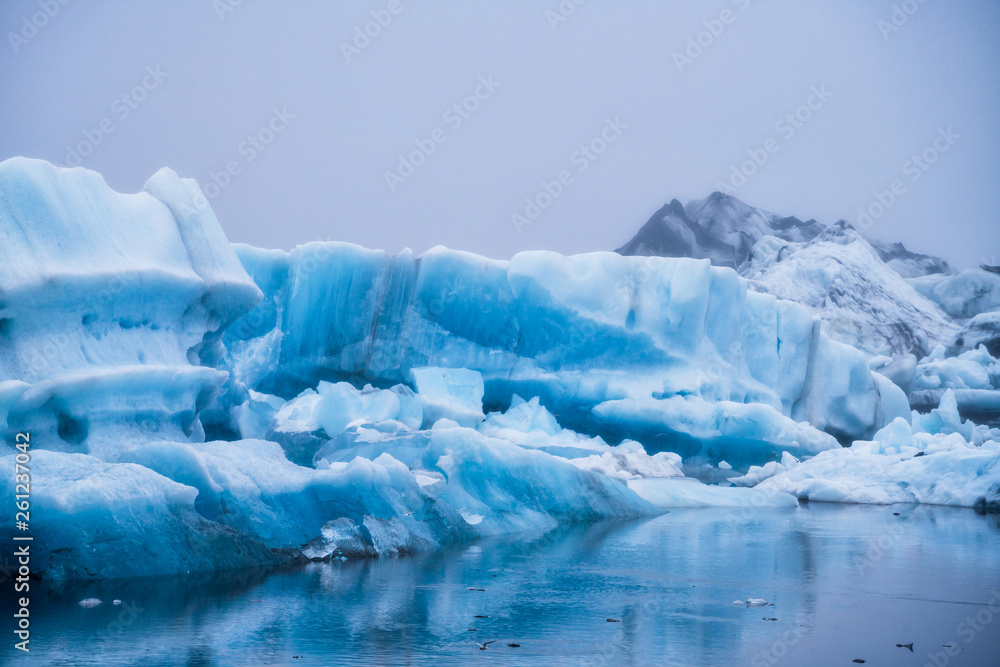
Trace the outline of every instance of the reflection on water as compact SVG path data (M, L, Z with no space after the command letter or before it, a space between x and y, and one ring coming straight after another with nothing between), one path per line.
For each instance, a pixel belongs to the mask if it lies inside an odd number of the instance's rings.
M1000 653L1000 527L996 518L961 509L925 507L859 507L813 504L790 510L758 510L748 517L729 510L685 510L646 520L569 527L543 535L481 541L463 548L402 558L312 565L274 572L248 571L54 586L32 585L32 654L27 661L8 638L0 649L3 664L102 665L447 665L451 664L592 665L851 665L856 657L874 665L924 665L947 644L956 646L946 664L991 665ZM751 607L732 603L749 597L764 598L775 606ZM101 598L105 604L87 610L76 603L87 596ZM959 625L979 613L980 632ZM482 652L476 643L496 639ZM914 652L895 646L913 642Z

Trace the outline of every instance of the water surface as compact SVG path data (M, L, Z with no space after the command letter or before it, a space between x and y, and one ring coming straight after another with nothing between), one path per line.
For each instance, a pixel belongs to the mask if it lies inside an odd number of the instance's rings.
M761 665L854 665L857 658L869 665L1000 665L1000 527L997 516L978 516L972 510L922 506L863 507L811 503L792 510L680 510L651 519L567 527L545 535L486 540L457 548L402 558L310 565L272 572L252 571L32 587L32 656L17 655L8 636L0 650L3 664L76 665ZM774 606L754 607L732 604L749 596L766 600ZM87 610L76 603L89 596L105 602ZM496 640L481 651L476 643Z

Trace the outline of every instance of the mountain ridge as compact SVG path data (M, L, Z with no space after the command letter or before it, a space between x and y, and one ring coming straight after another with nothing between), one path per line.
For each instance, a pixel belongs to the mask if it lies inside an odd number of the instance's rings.
M675 198L654 213L632 238L614 251L624 255L681 256L710 259L716 265L739 269L747 260L754 245L765 236L775 236L786 241L799 243L812 240L829 226L812 219L805 221L793 216L782 216L747 204L737 198L716 190L704 199L690 201L684 206ZM884 262L904 278L915 278L936 273L953 274L956 270L943 258L910 251L901 242L887 243L865 238Z

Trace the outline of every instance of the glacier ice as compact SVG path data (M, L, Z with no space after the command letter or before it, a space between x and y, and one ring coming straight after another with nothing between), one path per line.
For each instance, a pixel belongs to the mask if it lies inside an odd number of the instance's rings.
M130 463L108 463L91 455L34 449L31 454L31 498L32 572L54 579L139 576L275 564L281 560L252 534L243 533L200 516L195 507L198 490L169 479L145 467ZM15 495L13 475L0 476L0 489L8 498ZM0 457L0 464L14 470L14 454Z
M910 402L914 409L925 411L944 400L955 401L960 412L977 421L996 422L1000 417L1000 362L989 353L983 344L976 349L967 351L954 357L946 357L943 346L939 346L917 365L914 388L910 393Z
M824 331L832 338L863 350L870 356L881 355L896 356L911 353L922 356L936 345L949 339L958 329L933 301L920 293L882 260L872 245L847 223L841 222L829 227L808 242L794 243L772 236L764 237L753 248L741 272L755 289L806 305L824 322Z
M0 227L4 240L0 250L0 330L4 331L0 361L0 408L9 432L30 430L51 447L76 452L96 451L123 437L183 439L200 431L199 413L226 382L226 373L211 367L222 357L221 331L256 305L262 296L231 249L211 209L197 206L198 186L164 168L151 177L141 193L126 195L114 193L97 173L83 169L60 169L44 161L15 158L0 162Z
M945 313L956 319L967 319L979 314L1000 309L1000 275L982 268L972 268L953 275L927 275L907 281L921 294L938 304Z
M755 489L787 492L801 499L837 502L885 504L900 503L920 503L964 506L1000 510L1000 430L976 425L960 418L953 391L948 389L937 409L926 415L914 414L913 425L899 417L877 433L871 441L855 441L851 447L827 451L764 479Z
M663 508L687 508L711 506L738 508L795 507L798 503L794 496L781 490L767 490L758 488L728 487L703 483L690 478L672 479L637 479L628 482L628 487L653 505Z
M482 405L484 390L483 378L479 372L462 368L419 367L410 369L410 376L414 385L422 412L425 426L429 426L440 419L449 419L465 426L474 426L485 418Z
M1000 357L1000 310L977 314L966 322L962 328L958 331L950 342L949 348L959 352L973 350L982 345L995 357Z
M269 565L296 559L399 554L483 536L550 529L559 522L650 515L675 507L795 506L796 497L969 504L994 502L998 432L962 418L963 392L996 392L996 362L984 348L950 359L939 351L912 365L899 356L870 363L862 352L829 339L805 307L750 290L737 273L702 260L529 252L501 262L442 248L393 256L343 243L313 243L285 252L230 245L196 184L162 169L135 195L116 194L93 172L19 158L0 162L0 409L6 434L31 431L37 569L52 578L103 578ZM932 410L911 414L904 388L944 392ZM13 450L3 445L0 465L13 466ZM932 486L932 475L947 468L947 484ZM12 479L2 479L0 490L13 495Z
M241 261L265 294L263 301L223 336L229 353L221 366L233 370L234 392L249 389L290 398L322 381L349 381L383 387L412 381L413 369L430 367L475 370L483 379L483 402L492 409L508 407L514 394L540 398L568 427L618 442L628 437L658 451L689 440L687 434L594 414L601 403L626 399L661 400L676 396L768 406L797 422L805 421L843 440L869 436L885 423L878 387L861 353L823 337L805 308L750 291L735 272L690 259L624 257L610 252L567 257L545 252L522 252L507 263L438 247L418 257L406 252L393 256L344 243L310 243L286 253L234 246ZM235 368L269 369L244 380Z

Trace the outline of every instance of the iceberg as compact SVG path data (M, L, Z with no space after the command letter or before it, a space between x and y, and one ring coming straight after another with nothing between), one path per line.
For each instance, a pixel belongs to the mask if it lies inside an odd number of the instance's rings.
M885 498L916 502L991 503L998 432L959 417L959 392L996 388L995 362L984 349L947 362L933 355L919 364L912 380L948 392L934 411L911 414L904 390L869 366L864 353L826 337L805 307L751 291L735 271L701 260L530 252L501 262L442 248L393 256L343 243L311 243L286 252L230 245L196 183L162 169L136 194L117 194L94 172L18 158L0 164L0 408L9 442L15 432L31 432L34 567L48 578L104 578L215 570L294 561L403 554L485 536L546 531L564 522L654 515L675 507L791 506L855 470ZM927 486L943 464L952 466L948 484ZM3 444L0 465L14 466L15 451ZM706 484L685 474L695 473L730 484ZM0 491L14 495L13 479L5 478Z
M963 421L959 415L953 390L948 390L937 409L926 415L914 413L912 425L900 417L877 433L872 441L856 441L848 448L827 451L762 480L754 489L786 492L804 500L876 504L917 503L965 506L994 511L1000 510L1000 430Z
M95 453L120 440L197 437L203 427L198 416L228 380L227 374L214 366L224 354L220 339L227 326L253 308L262 296L229 246L212 209L198 206L199 186L165 168L154 174L139 194L125 195L113 192L97 173L80 168L61 169L43 161L15 158L0 163L0 288L0 410L9 431L31 431L39 441L67 452Z
M921 294L938 304L945 313L956 319L967 319L979 314L1000 309L1000 275L984 268L972 268L953 275L927 275L907 281Z
M935 345L950 339L958 329L939 306L883 261L876 249L848 223L841 221L827 228L807 242L797 243L770 236L763 237L753 248L741 271L754 289L806 305L824 324L824 332L835 340L854 346L872 356L926 355ZM929 276L918 280L934 280L939 276Z
M609 402L662 400L679 397L771 407L777 415L809 424L841 440L868 437L887 422L878 383L869 370L863 353L824 337L804 307L752 292L733 270L686 258L628 257L604 252L568 257L546 252L522 252L507 263L438 247L418 257L408 252L393 256L344 243L309 243L287 253L234 245L244 266L265 295L261 303L223 336L228 353L221 366L232 371L232 392L242 394L249 389L290 399L323 381L388 386L416 381L422 368L466 369L482 376L484 404L492 410L509 408L514 395L539 398L564 426L617 443L632 438L654 452L670 449L670 442L690 441L688 434L663 427L652 433L629 413L615 418ZM458 405L449 397L446 406L424 405L430 419L443 416ZM451 418L467 424L481 416L451 413ZM234 369L252 367L262 372L244 375Z
M910 393L910 403L915 410L926 411L945 400L954 401L960 413L976 421L994 424L1000 417L1000 361L992 356L983 344L974 350L970 350L953 357L946 356L944 347L940 346L917 364L914 388Z

